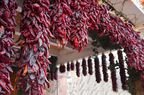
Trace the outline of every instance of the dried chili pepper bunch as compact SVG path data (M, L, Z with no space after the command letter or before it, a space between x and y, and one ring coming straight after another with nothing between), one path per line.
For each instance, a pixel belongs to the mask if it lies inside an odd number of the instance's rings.
M70 71L70 63L68 61L67 66L67 71Z
M124 64L123 54L121 50L118 50L117 54L118 53L119 66L120 70L120 74L122 85L122 89L125 90L127 89L126 78L126 74Z
M82 72L85 77L87 74L87 67L86 60L87 59L83 58L82 63Z
M71 17L70 28L70 33L69 40L70 42L74 47L75 48L79 50L80 50L85 46L87 45L88 41L88 31L89 25L88 21L89 23L89 18L87 14L89 6L89 4L87 0L73 0L72 2L71 0L70 7L72 9L73 13Z
M24 89L24 93L31 95L43 95L43 91L44 87L48 86L48 81L46 77L47 76L47 72L48 66L50 63L49 59L48 61L49 54L48 50L49 42L49 37L53 37L49 29L50 27L49 9L49 4L50 6L49 0L24 0L23 7L21 23L20 27L21 35L24 39L22 39L23 44L22 45L21 51L20 68L21 68L19 72L20 77L20 81L19 83L22 88L23 91Z
M88 59L88 72L91 76L93 73L93 71L92 60L90 56Z
M70 34L70 29L69 31L70 27L70 22L71 18L70 17L73 13L71 9L70 8L68 0L55 0L54 3L51 4L51 9L50 7L51 11L50 13L51 19L51 25L52 23L51 31L55 37L55 39L58 39L58 42L59 40L62 45L63 45L67 44L68 38Z
M97 83L100 83L101 79L100 66L99 59L97 55L94 59L95 67L95 74Z
M59 68L59 71L62 73L66 72L66 68L64 64L61 64Z
M132 67L133 67L138 70L143 71L144 67L143 65L144 59L143 54L144 56L143 43L143 42L138 33L134 31L132 26L129 22L125 22L118 17L115 16L109 13L108 8L106 5L102 5L94 3L91 3L91 7L88 14L90 18L90 23L93 23L91 27L89 28L93 29L93 28L98 32L99 36L104 37L104 36L108 36L113 43L118 44L122 47L123 47L127 55L129 61L128 65Z
M12 71L11 67L14 62L15 56L15 52L14 47L15 43L13 39L13 35L15 31L16 22L15 21L16 11L17 5L15 0L0 0L0 95L9 95L13 89L12 85L11 84L10 77L10 73L12 73Z
M77 77L80 77L80 64L77 60L76 65L76 73Z
M133 30L131 24L127 23L125 23L119 18L114 16L110 16L111 22L112 23L110 28L112 28L112 30L110 30L114 32L111 32L109 30L109 35L111 36L109 36L112 42L119 44L124 48L125 52L127 55L129 61L128 65L135 68L135 69L139 70L143 70L143 66L142 64L144 61L144 57L143 59L144 52L142 48L143 47L141 41L142 40L138 34Z
M107 68L106 59L106 55L104 54L102 54L102 66L103 76L103 80L106 82L108 82L108 77Z
M116 92L118 88L117 87L117 81L116 74L116 70L114 64L115 66L114 60L114 56L111 52L109 55L110 67L111 73L112 87L113 91L115 91Z
M73 60L70 65L71 70L73 71L75 67Z

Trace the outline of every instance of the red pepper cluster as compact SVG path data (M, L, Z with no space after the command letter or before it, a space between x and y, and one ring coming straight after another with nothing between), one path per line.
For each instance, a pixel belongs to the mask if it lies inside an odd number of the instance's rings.
M49 43L49 38L47 37L53 37L49 29L50 29L50 23L49 8L49 4L50 6L49 0L24 0L23 7L21 22L20 28L21 34L21 35L24 39L24 42L21 49L21 56L20 63L21 61L20 68L21 68L19 72L21 73L20 76L20 88L21 86L25 93L25 94L34 95L42 95L43 93L43 89L48 85L47 74L47 68L50 63L48 59L49 55L48 47Z
M10 77L10 73L12 73L13 72L10 66L11 66L13 62L14 63L15 59L14 61L15 53L14 46L15 44L13 39L13 35L15 31L16 21L15 23L16 9L17 8L16 1L14 0L0 0L0 95L9 95L13 89L12 85L11 84Z
M88 72L91 76L93 73L93 71L92 60L90 56L88 59Z
M103 80L106 82L108 82L108 76L107 69L106 56L105 54L102 54L102 58L101 56L102 60L102 66L103 76Z
M20 64L20 71L19 71L21 83L20 84L23 90L31 95L42 95L43 89L48 83L46 76L47 76L47 68L50 63L48 59L49 55L48 49L49 47L49 37L54 38L59 40L62 45L64 45L69 41L76 49L80 50L87 45L88 41L88 29L96 30L100 37L108 36L112 42L118 44L123 47L127 55L128 61L128 65L135 68L136 70L143 71L144 69L144 40L140 38L140 36L133 29L131 24L127 22L122 21L120 18L113 15L108 12L109 8L105 5L99 4L97 0L54 0L54 2L50 4L49 0L24 0L20 29L21 33L21 37L24 38L21 45ZM0 93L10 93L11 87L10 83L9 76L10 69L6 69L13 63L13 59L14 52L12 48L14 45L13 36L15 25L16 25L14 16L17 8L15 0L0 0L0 64L0 74L1 72L0 81L0 86L2 89ZM105 57L103 56L103 60L104 81L108 81L107 76L108 78L105 61ZM71 70L74 70L74 65L75 64L71 63ZM76 70L78 71L78 66L76 66ZM144 79L144 74L142 74L142 78Z
M120 70L120 74L122 85L122 89L125 90L127 89L126 78L126 74L124 65L124 61L123 54L121 50L118 50L117 54L118 53L119 66Z
M114 56L111 52L109 55L110 66L111 68L110 67L111 73L112 87L113 91L117 91L118 87L117 89L117 81L116 74L116 70L114 64L115 66L114 60Z
M87 67L86 60L87 59L83 58L82 63L82 72L85 77L87 74Z
M100 65L98 56L97 55L94 59L95 67L95 72L96 82L99 83L101 82L101 76L100 69Z

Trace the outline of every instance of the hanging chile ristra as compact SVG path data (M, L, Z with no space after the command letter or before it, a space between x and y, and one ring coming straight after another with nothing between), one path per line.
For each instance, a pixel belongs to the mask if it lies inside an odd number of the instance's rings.
M70 63L68 61L67 66L67 71L70 71Z
M17 5L15 0L0 0L0 95L9 95L13 89L12 85L11 84L10 77L10 73L12 73L13 72L10 66L14 63L15 55L14 45L15 45L13 38L15 30L16 24L15 18L16 14Z
M108 76L107 69L106 56L105 54L102 54L102 66L103 76L103 80L106 82L108 82Z
M118 57L119 63L120 73L119 71L120 75L122 84L122 89L125 90L127 89L126 78L126 74L124 65L124 61L123 54L121 50L118 50L117 54L118 52Z
M98 56L97 55L94 59L95 67L95 75L97 83L100 83L101 81L101 76L100 69L100 65Z
M82 72L85 77L87 74L87 67L86 60L87 59L83 58L82 63Z
M77 60L76 65L76 73L77 77L80 77L80 64Z
M64 64L61 64L59 68L59 70L61 73L65 73L66 72L66 68Z
M72 71L73 71L75 66L73 61L72 61L70 66Z
M88 59L88 72L91 76L93 73L93 71L92 60L90 56Z
M112 53L109 54L110 67L111 73L112 87L113 91L115 91L116 93L117 89L117 83L116 72L114 60L114 57Z
M48 49L49 43L49 38L47 37L53 37L49 29L50 27L49 9L49 4L50 6L49 0L24 0L22 14L21 22L20 26L21 36L23 39L21 39L23 43L21 47L22 47L21 49L20 70L18 74L20 75L20 80L19 84L22 91L23 90L26 95L43 95L43 91L46 86L48 86L47 73L48 66L50 63L49 59L48 61L49 53Z

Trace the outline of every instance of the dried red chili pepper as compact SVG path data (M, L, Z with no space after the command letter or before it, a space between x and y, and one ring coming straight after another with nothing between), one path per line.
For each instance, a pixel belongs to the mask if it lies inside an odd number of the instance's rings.
M111 73L112 87L113 91L115 91L116 92L118 88L117 87L117 82L116 79L117 81L116 74L116 70L114 65L115 65L114 61L114 57L112 53L109 54L110 67Z
M123 54L121 50L118 50L117 54L118 53L119 66L120 70L120 74L122 85L122 89L125 90L127 89L126 78L126 74L124 64Z
M94 59L95 65L95 74L97 83L100 83L101 81L101 76L100 69L100 65L98 56L97 55Z
M108 82L108 77L107 68L106 59L106 55L104 54L102 54L102 66L103 76L103 80L106 82Z

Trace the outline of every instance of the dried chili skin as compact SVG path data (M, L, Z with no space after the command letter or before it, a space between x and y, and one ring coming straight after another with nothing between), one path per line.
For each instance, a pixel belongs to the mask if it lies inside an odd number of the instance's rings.
M126 78L126 74L124 66L124 61L123 54L121 50L118 50L117 54L118 53L119 66L120 70L120 74L122 85L122 89L125 90L127 89Z
M13 72L11 68L11 67L13 64L15 60L15 52L14 47L15 43L13 39L14 31L15 33L16 21L15 22L16 11L17 5L15 0L1 0L0 3L0 95L10 95L12 90L13 90L13 88L11 84L10 77L10 73L12 73Z
M114 56L111 52L109 55L110 67L111 73L112 87L113 91L115 91L116 92L118 88L117 87L117 82L116 79L117 81L116 74L116 70L114 64L115 64L114 61Z
M90 56L88 59L88 72L91 76L93 73L93 71L92 60Z
M87 74L87 67L86 60L87 59L83 58L82 63L82 72L85 77Z
M95 74L97 83L100 83L101 81L101 76L100 69L100 65L98 56L97 55L94 59L95 65Z
M21 36L23 36L24 40L24 42L21 47L22 47L21 50L20 68L21 68L19 72L20 74L20 80L19 85L22 90L24 90L25 95L26 94L33 95L43 95L43 91L46 86L48 86L47 73L48 66L50 63L49 59L48 61L49 54L48 50L49 42L49 37L53 37L49 29L50 29L49 7L50 3L49 2L49 0L24 0L23 7L21 23L20 28Z
M106 59L106 55L102 54L102 66L103 76L103 80L106 82L108 82L108 77L107 68Z

